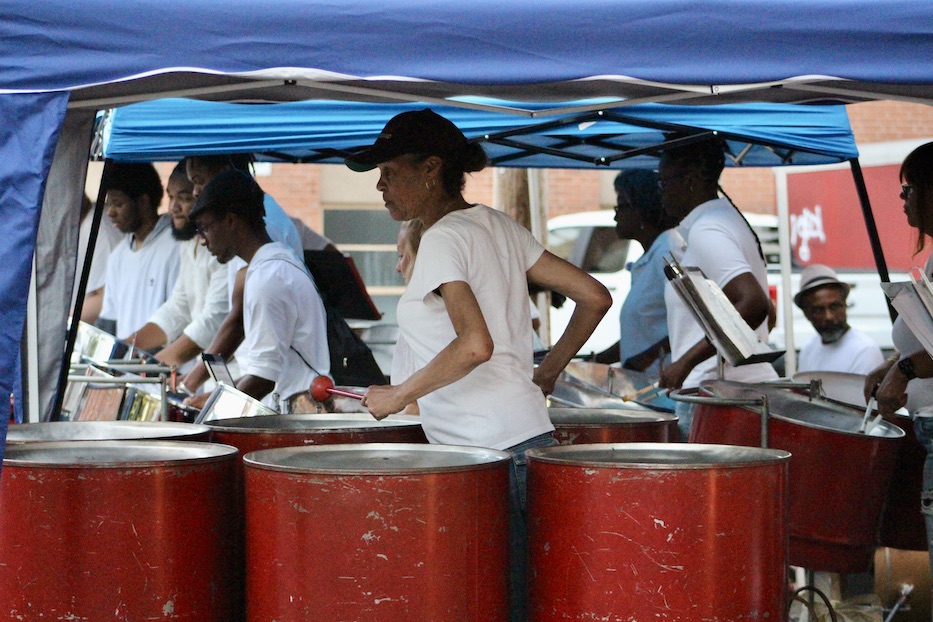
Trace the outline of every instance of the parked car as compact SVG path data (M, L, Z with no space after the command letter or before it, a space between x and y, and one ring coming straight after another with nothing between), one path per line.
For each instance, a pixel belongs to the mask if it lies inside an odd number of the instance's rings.
M602 351L619 340L619 310L630 288L630 275L625 266L641 257L643 250L636 240L620 240L615 236L614 210L600 210L558 216L548 220L548 247L550 251L592 274L610 290L614 304L579 353L586 354ZM870 335L884 349L891 349L891 322L884 294L880 287L877 273L869 271L853 271L839 270L839 277L852 285L848 314L849 323ZM776 216L746 213L746 218L758 235L768 264L769 293L778 306L778 322L769 339L772 347L785 349L785 321L781 296L783 292ZM797 350L816 332L795 305L793 311L794 342ZM559 336L566 326L573 311L573 302L567 301L559 308L550 308L551 335ZM791 297L799 287L799 267L794 266L791 275ZM906 273L891 274L891 281L907 280Z

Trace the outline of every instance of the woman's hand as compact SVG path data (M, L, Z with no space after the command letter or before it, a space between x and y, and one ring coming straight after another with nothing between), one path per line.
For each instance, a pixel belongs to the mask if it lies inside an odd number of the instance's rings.
M545 373L539 365L534 371L533 378L534 383L538 385L544 395L547 396L553 392L558 378L550 374Z
M864 387L864 395L866 403L873 397L876 390L882 382L889 371L897 361L897 357L892 357L883 362L866 376Z
M368 388L366 393L361 401L361 405L366 408L376 420L381 420L392 414L400 413L407 407L408 401L404 399L398 386L390 385L373 385Z
M878 413L882 415L885 419L893 420L895 411L905 406L907 399L906 391L908 380L896 365L892 365L882 381L875 391L875 397Z

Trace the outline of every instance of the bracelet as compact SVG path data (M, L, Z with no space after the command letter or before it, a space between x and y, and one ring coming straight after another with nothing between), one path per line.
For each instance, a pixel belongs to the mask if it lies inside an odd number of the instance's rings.
M898 369L904 374L908 381L915 379L917 376L912 360L908 357L900 360L897 364Z

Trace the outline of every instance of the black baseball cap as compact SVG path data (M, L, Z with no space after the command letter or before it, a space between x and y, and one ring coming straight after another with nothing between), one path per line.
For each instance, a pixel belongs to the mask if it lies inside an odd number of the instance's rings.
M429 109L401 113L392 118L386 125L372 146L352 156L345 159L345 164L352 170L359 172L371 170L380 164L405 154L415 153L442 156L451 156L463 150L468 144L465 136L452 122Z

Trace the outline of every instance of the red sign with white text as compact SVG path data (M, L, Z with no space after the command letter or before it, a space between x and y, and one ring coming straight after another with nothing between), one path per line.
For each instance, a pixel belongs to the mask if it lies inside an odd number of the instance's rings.
M820 263L842 270L876 270L867 232L851 169L792 173L787 175L787 181L791 244L796 262L801 265ZM928 253L922 252L914 257L916 230L908 225L900 196L899 164L862 168L876 225L889 271L905 271L914 265L922 265Z

